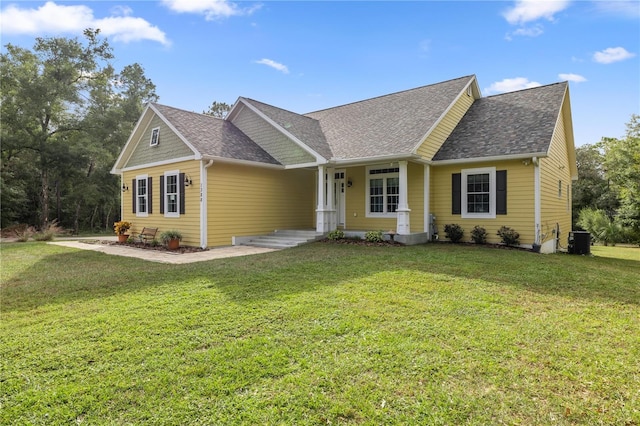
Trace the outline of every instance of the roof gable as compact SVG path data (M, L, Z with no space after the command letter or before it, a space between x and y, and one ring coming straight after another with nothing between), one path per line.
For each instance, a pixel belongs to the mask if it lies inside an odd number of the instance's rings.
M482 98L478 100L471 106L458 125L444 143L432 160L437 161L504 156L509 155L542 154L548 151L551 140L567 89L567 83L563 82L544 86Z
M318 121L336 160L343 160L394 155L410 155L425 136L475 76L472 75L435 84L395 93L341 106L314 112L305 115Z
M155 108L176 130L187 141L204 157L215 157L274 164L279 164L278 162L236 127L231 122L204 114L200 114L158 104L154 104Z

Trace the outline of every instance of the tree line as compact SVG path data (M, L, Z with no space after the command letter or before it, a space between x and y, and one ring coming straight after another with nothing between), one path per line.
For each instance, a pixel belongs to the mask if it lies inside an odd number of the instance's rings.
M110 174L110 170L139 117L146 102L157 101L156 88L138 63L127 65L118 72L112 67L113 52L106 39L100 37L100 30L86 29L83 40L64 38L37 38L31 50L8 44L0 57L1 120L0 143L1 157L0 186L2 207L0 219L2 228L18 223L24 223L42 228L55 219L63 227L77 231L84 229L110 228L120 215L120 193L118 177Z
M598 143L584 145L576 149L576 155L579 179L573 185L573 224L590 232L594 239L605 244L622 242L640 243L640 115L633 114L626 126L626 135L622 138L604 138Z

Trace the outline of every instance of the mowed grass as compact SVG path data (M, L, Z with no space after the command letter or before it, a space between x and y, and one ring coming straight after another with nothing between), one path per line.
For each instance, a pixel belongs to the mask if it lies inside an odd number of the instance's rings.
M318 243L274 253L176 266L159 264L37 243L2 245L0 356L2 360L0 424L297 424L459 424L591 424L640 425L640 249L629 248L617 259L617 247L598 247L597 256L539 255L528 252L442 244L408 247L364 247Z

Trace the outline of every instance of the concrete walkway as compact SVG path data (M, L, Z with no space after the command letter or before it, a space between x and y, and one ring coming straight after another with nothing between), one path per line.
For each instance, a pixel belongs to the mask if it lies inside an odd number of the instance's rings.
M231 257L244 256L275 251L278 249L247 246L234 246L211 249L204 251L192 253L174 253L123 246L84 242L80 240L73 241L57 241L47 243L61 246L87 250L91 250L105 253L105 254L137 258L142 260L161 263L178 264L183 264ZM96 238L86 238L91 240L96 241Z

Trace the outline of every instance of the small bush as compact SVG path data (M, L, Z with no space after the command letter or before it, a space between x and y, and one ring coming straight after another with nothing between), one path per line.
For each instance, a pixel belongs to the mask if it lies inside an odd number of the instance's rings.
M509 227L503 226L497 231L497 235L501 237L501 241L508 246L515 246L519 244L519 237L520 237L519 233Z
M331 240L337 240L344 239L345 237L345 235L343 231L339 229L337 229L330 232L329 231L328 238Z
M476 225L472 230L471 233L471 237L473 241L477 244L486 244L487 240L487 233L486 229L480 226Z
M464 233L463 229L460 225L456 224L446 224L444 227L446 237L453 243L457 243L461 241L463 237Z
M156 247L160 245L160 243L157 239L153 239L150 243L150 244L152 247Z
M13 230L17 239L17 242L27 242L35 233L35 229L32 227L25 224L21 224L15 226Z
M368 242L375 242L373 243L383 242L384 240L382 231L378 230L379 231L370 231L366 232L365 236L365 240Z
M58 225L58 220L54 220L47 223L40 232L36 233L33 237L35 241L51 241L54 239L55 235L63 233L64 229Z
M43 231L45 232L40 232L33 235L33 239L36 241L52 241L54 237L53 233L49 231Z

